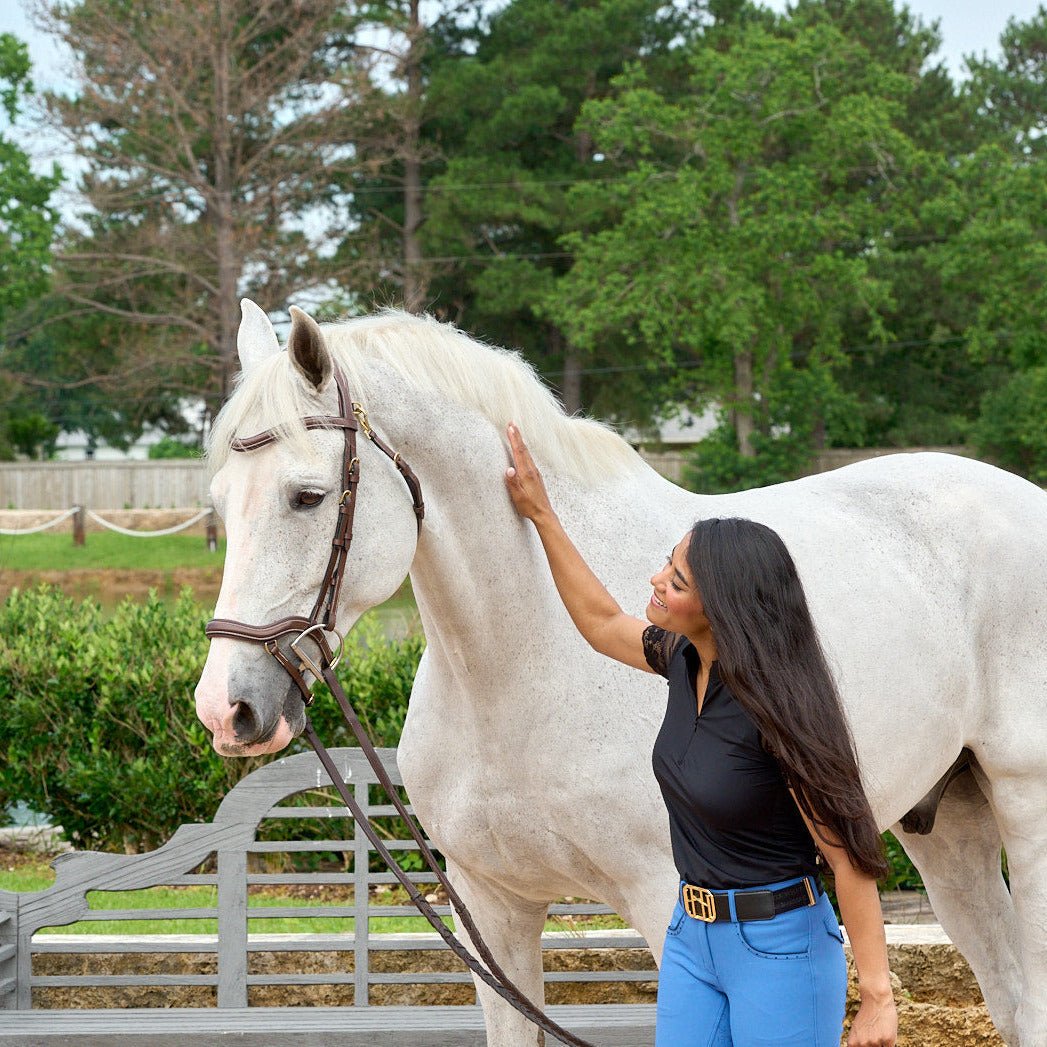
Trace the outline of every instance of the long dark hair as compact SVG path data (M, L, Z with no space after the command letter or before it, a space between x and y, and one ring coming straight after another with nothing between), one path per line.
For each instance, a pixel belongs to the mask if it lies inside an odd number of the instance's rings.
M854 867L878 879L888 873L881 840L861 781L853 740L843 713L840 698L817 635L793 559L779 535L769 527L748 519L723 518L699 521L692 530L686 558L715 639L720 676L755 723L769 752L775 757L800 806L817 830L828 829L845 849Z

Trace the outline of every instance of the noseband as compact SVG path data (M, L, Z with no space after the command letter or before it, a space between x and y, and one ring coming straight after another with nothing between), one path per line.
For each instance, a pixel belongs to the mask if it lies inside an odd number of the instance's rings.
M419 533L425 513L421 485L411 468L375 433L361 404L352 400L343 373L336 367L333 375L338 394L338 416L309 416L301 420L306 429L341 429L344 433L342 481L338 518L327 567L310 616L289 616L265 625L253 625L230 619L213 619L206 624L205 636L261 644L284 668L299 689L306 708L314 701L305 672L326 683L377 777L459 917L483 962L474 957L450 930L394 858L357 803L314 730L307 714L303 732L358 826L406 890L410 898L452 950L474 974L539 1028L571 1047L594 1047L549 1019L508 978L481 937L466 906L447 877L387 773L333 671L341 656L345 638L336 628L336 610L352 536L360 473L356 439L359 430L394 463L410 490ZM250 437L232 440L231 450L249 453L279 440L272 428ZM289 646L299 661L298 665L281 650L278 640L294 634ZM316 660L302 649L304 640L310 639L320 651ZM337 636L337 650L332 651L326 633Z

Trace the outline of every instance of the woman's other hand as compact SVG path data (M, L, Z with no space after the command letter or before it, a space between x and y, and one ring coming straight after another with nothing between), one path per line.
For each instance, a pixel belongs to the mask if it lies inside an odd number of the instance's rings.
M511 422L507 427L507 432L513 463L505 472L506 487L516 509L522 516L537 523L544 516L554 514L540 473L517 427Z
M898 1023L896 1007L893 998L863 1000L852 1023L847 1041L847 1047L895 1047L898 1031Z

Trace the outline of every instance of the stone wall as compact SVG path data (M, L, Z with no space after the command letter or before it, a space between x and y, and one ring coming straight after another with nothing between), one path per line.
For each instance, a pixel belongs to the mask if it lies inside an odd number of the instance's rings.
M938 927L905 929L908 941L888 945L900 1025L899 1047L1002 1047L969 967L951 944L946 944ZM34 991L34 1006L63 1008L132 1007L214 1007L214 989L199 986L173 987L132 986L109 988L45 988ZM34 957L34 974L69 975L77 974L214 973L214 958L190 953L150 954L108 953L89 956L74 954L39 954ZM552 983L547 986L547 1003L654 1003L656 996L655 980L638 982ZM655 970L651 955L633 950L600 949L547 950L545 957L548 970ZM353 986L277 986L251 986L250 1003L257 1006L352 1006ZM314 973L352 970L352 954L340 952L292 953L259 952L251 954L250 973ZM472 985L373 986L370 999L373 1005L445 1005L474 1003ZM372 952L372 969L384 972L466 970L446 951ZM854 970L849 956L849 1015L853 1015L858 1000Z

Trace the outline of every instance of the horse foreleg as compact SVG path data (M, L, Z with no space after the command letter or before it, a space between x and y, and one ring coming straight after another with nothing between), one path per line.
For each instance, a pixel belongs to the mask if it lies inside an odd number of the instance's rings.
M487 878L457 867L448 861L448 873L492 954L508 978L536 1008L544 1009L544 989L541 938L549 905L522 898ZM488 1047L541 1047L546 1043L545 1034L474 975L478 997L483 1009ZM456 921L463 940L467 940L460 922Z
M1041 769L1033 773L994 780L991 784L991 798L1000 827L1007 859L1011 891L1017 918L1014 932L1020 955L1022 992L1016 1020L1019 1047L1043 1047L1047 1042L1047 993L1043 990L1047 981L1047 774Z
M1001 837L991 807L970 771L954 779L940 800L933 831L930 835L909 834L896 825L894 831L922 875L933 910L945 931L968 962L980 986L994 1024L1005 1042L1013 1047L1028 1042L1019 1037L1017 1019L1021 975L1016 950L1017 935L1015 911L1001 871Z

